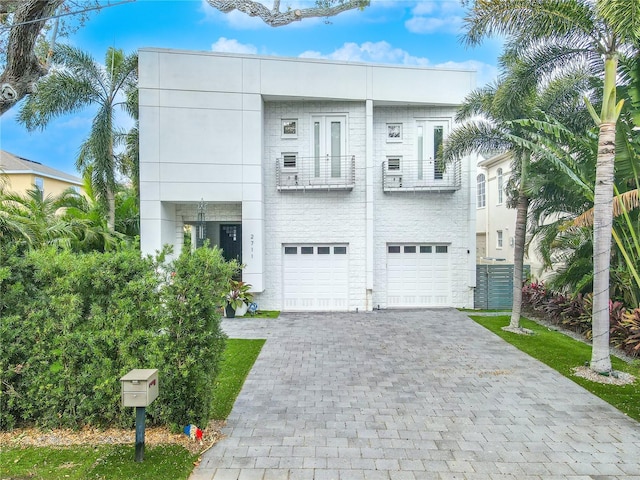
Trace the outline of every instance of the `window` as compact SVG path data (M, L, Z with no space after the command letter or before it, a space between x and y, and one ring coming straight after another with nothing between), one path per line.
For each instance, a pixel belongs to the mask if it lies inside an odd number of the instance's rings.
M42 193L44 193L44 182L43 178L39 177L35 177L34 181L34 185L36 189L40 191Z
M445 171L445 165L441 158L441 150L444 139L449 127L449 120L445 119L433 120L421 120L416 120L416 134L417 156L417 172L418 180L443 180Z
M313 254L314 248L315 247L301 247L301 254L305 255L306 254Z
M331 254L330 253L330 247L326 246L324 247L318 247L317 249L317 253L321 255Z
M498 204L502 204L503 202L504 180L503 175L503 171L500 167L497 171L497 176L498 198Z
M416 246L404 246L404 253L416 253Z
M485 175L480 173L477 177L477 207L482 208L486 206L485 182Z
M73 191L74 192L78 194L82 193L81 192L81 190L79 186L75 185L71 187Z
M426 246L422 245L424 246L420 246L420 253L432 253L432 246Z
M387 125L387 142L402 142L402 123L391 123Z
M313 175L311 181L313 183L324 183L331 178L341 178L343 174L343 162L345 161L346 145L346 116L342 115L329 115L325 116L314 116L311 118L312 132L312 154L314 158Z
M439 180L443 179L444 169L444 164L441 158L440 151L442 147L444 131L444 127L441 125L437 125L433 127L433 141L434 175L434 179Z
M401 158L397 157L388 157L387 162L387 170L390 172L399 172L401 169Z
M437 245L435 248L435 253L447 253L448 251L448 246L446 245Z
M503 248L503 232L502 230L498 230L497 232L496 247L500 249Z
M285 247L284 249L284 253L287 254L297 254L297 247Z
M298 134L298 129L297 127L298 123L298 119L282 119L282 123L281 138L297 138Z
M401 249L400 250L400 246L388 246L388 253L400 253Z
M334 247L334 254L346 254L347 252L346 253L347 248L345 247Z

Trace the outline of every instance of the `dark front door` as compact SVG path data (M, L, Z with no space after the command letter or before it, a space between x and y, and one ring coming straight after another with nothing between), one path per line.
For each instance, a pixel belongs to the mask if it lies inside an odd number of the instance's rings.
M241 225L237 224L222 224L220 227L220 247L223 251L223 257L228 261L235 259L241 264L242 262L242 240Z

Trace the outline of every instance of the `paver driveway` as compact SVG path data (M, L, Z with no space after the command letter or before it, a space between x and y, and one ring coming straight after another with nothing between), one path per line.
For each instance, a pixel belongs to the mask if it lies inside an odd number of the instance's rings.
M268 339L229 417L225 438L204 455L200 466L192 473L191 480L306 479L324 480L377 479L640 479L640 424L536 360L530 358L455 310L425 310L421 311L385 311L369 313L285 314L277 319L232 319L222 324L230 337Z

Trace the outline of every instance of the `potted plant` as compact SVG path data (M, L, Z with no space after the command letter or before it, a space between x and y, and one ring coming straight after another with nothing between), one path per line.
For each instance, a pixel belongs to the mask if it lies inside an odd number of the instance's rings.
M235 280L230 280L230 288L229 292L225 294L224 298L225 304L225 313L227 318L234 318L236 315L241 316L245 314L247 309L247 304L251 302L253 298L253 294L249 292L252 286L250 284Z

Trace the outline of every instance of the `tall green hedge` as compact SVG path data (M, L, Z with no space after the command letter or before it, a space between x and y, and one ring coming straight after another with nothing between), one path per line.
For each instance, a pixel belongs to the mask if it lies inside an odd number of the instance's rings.
M24 425L36 425L44 427L79 427L85 425L111 425L132 426L134 419L133 409L121 407L119 378L133 368L159 368L160 396L147 410L153 423L179 426L191 423L203 425L208 421L214 382L226 339L220 328L219 301L238 265L223 260L220 250L204 248L182 253L175 261L165 264L149 257L142 257L135 248L124 248L116 252L79 254L51 249L33 251L21 256L9 249L0 252L0 429L5 430Z

